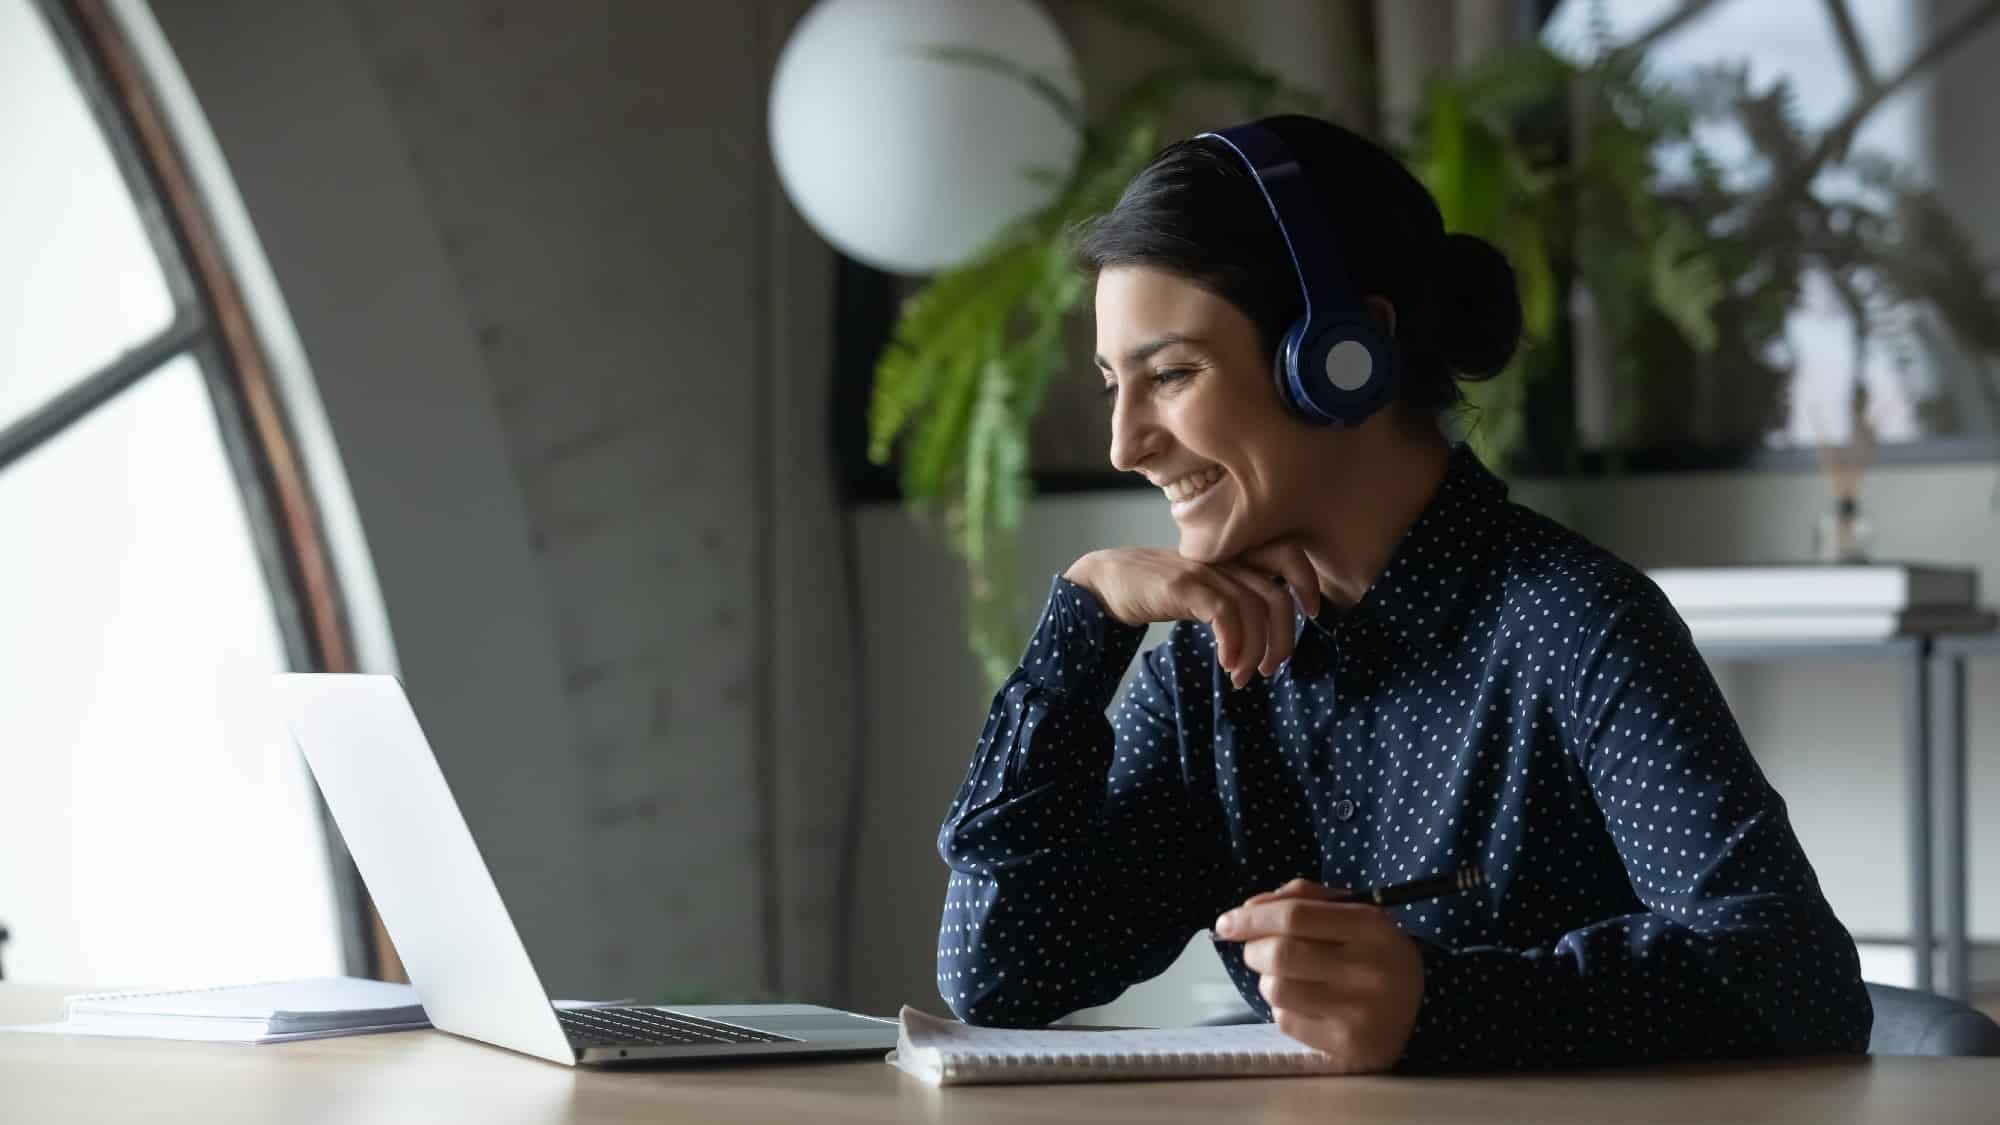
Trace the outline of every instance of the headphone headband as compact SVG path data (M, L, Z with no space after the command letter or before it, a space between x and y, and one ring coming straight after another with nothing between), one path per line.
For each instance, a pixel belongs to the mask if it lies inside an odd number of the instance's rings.
M1302 291L1309 319L1320 311L1345 321L1365 314L1354 294L1337 238L1311 194L1310 186L1295 156L1274 133L1259 124L1251 123L1201 135L1216 139L1236 152L1247 166L1278 227Z
M1388 401L1395 368L1395 351L1375 325L1352 286L1338 240L1296 157L1276 133L1259 123L1249 123L1199 135L1219 141L1243 160L1277 225L1300 287L1306 311L1281 340L1275 372L1281 395L1292 408L1312 421L1356 425Z

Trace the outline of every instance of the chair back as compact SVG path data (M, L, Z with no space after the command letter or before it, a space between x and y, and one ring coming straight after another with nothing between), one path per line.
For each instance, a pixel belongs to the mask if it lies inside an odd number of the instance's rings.
M1874 1022L1869 1045L1869 1054L1992 1057L2000 1056L2000 1025L1978 1010L1954 1000L1928 993L1868 982L1867 990L1874 1007Z

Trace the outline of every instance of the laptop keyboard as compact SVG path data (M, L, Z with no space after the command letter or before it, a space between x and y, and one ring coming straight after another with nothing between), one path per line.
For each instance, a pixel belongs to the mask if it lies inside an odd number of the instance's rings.
M639 1007L600 1007L581 1009L556 1009L556 1015L573 1047L626 1046L660 1046L797 1042L792 1038L669 1011Z

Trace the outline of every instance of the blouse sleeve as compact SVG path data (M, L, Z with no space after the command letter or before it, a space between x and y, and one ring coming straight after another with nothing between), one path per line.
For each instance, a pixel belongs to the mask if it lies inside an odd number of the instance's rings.
M1089 591L1059 577L1025 656L995 697L968 773L948 810L936 844L951 872L940 927L937 966L940 994L957 1016L972 1024L1036 1027L1081 1008L1101 1004L1170 966L1197 928L1212 920L1213 855L1203 845L1182 777L1173 660L1166 645L1148 652L1112 717L1104 712L1145 631L1113 620Z
M1582 637L1565 694L1570 710L1564 738L1589 786L1644 912L1599 920L1534 949L1424 947L1425 995L1403 1063L1409 1069L1544 1067L1648 1061L1680 1057L1863 1052L1873 1019L1852 939L1833 915L1788 820L1784 803L1759 770L1687 629L1658 588L1640 577Z

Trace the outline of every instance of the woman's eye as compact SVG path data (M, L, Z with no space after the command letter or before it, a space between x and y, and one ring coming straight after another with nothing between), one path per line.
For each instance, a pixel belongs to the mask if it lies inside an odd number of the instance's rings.
M1150 373L1149 379L1156 386L1165 387L1182 381L1198 371L1192 367L1174 367L1160 369ZM1115 380L1105 382L1098 393L1104 399L1108 401L1116 399L1119 383Z

